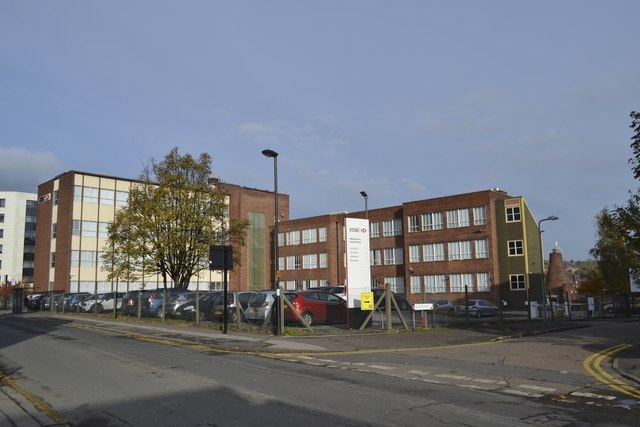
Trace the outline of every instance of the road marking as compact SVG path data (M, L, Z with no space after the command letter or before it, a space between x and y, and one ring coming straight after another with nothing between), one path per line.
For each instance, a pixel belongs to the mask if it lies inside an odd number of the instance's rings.
M0 383L5 384L23 396L33 404L35 408L57 423L63 425L68 425L69 421L57 412L50 406L27 390L20 386L8 376L0 371Z
M530 393L512 389L503 389L505 390L500 390L502 393L520 396L531 397L535 397L537 398L545 396L543 394L535 393Z
M498 383L496 382L498 381L494 380L479 378L475 378L471 381L482 383L489 384L493 384Z
M554 388L543 387L534 385L522 384L524 385L520 385L517 387L529 389L537 391L551 393L556 391L556 389Z
M458 380L470 380L471 378L469 377L457 375L445 374L437 374L436 377L451 379Z
M596 394L587 392L571 392L573 393L569 393L573 396L590 398L601 399L610 400L614 400L618 397L615 396L605 395Z
M369 368L383 370L392 370L396 369L395 367L378 365L368 365Z
M609 387L626 395L636 398L640 398L640 390L633 386L626 383L619 379L614 377L604 370L601 366L602 361L606 358L609 358L621 351L626 350L633 346L630 344L620 344L620 345L608 348L600 352L593 354L585 359L583 363L583 366L586 371L599 381Z

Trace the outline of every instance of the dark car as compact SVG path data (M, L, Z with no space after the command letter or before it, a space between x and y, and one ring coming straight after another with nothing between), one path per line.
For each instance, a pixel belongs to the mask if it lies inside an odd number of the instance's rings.
M137 316L138 312L139 300L142 301L147 297L150 291L140 290L131 290L133 291L126 292L122 299L121 308L121 314L129 316Z
M463 315L469 313L469 314L478 318L485 315L490 316L499 316L499 311L498 307L486 300L480 299L471 299L464 303L458 306L458 313Z
M241 291L237 292L227 292L227 318L229 323L237 323L239 318L241 319L246 319L245 312L248 306L249 302L253 295L258 292L253 291ZM214 308L213 316L215 320L222 321L223 319L224 305L224 293L221 292L215 300L214 303ZM241 303L238 306L237 302Z
M178 294L170 297L165 305L165 310L167 318L176 318L176 311L178 307L185 303L196 300L196 295L201 298L207 291L200 291L197 293L194 291L190 291L190 292Z
M81 292L79 293L69 293L65 294L64 299L63 310L67 312L74 312L78 310L78 304L88 298L92 296L92 294L88 292Z
M190 290L182 288L169 288L165 289L155 289L146 294L142 302L142 316L163 318L165 314L162 310L163 306L163 296L166 292L167 301L178 295L191 292ZM166 303L165 305L165 311L166 309Z
M197 310L197 317L199 321L211 320L213 317L213 310L215 299L222 293L219 291L212 292L200 293L197 307L195 299L187 301L179 306L175 309L175 317L182 320L193 321L196 319L196 308Z
M335 323L346 323L347 309L346 301L333 293L323 291L305 290L307 291L286 292L285 295L304 320L310 325L314 322ZM300 319L289 306L285 304L284 309L284 320L290 322L296 322Z
M409 310L410 304L406 298L399 294L392 292L392 296L393 295L397 303L400 310L403 311ZM379 302L377 301L381 298L383 299L378 307L380 309L386 309L386 303L385 298L382 298L383 292L384 294L384 289L377 288L371 290L374 294L374 302Z

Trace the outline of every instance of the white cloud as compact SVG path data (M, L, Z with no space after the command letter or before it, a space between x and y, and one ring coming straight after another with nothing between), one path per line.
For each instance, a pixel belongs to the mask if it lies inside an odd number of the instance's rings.
M24 148L18 147L0 147L0 190L7 191L14 191L36 193L38 185L51 179L64 171L62 162L52 152L32 152Z

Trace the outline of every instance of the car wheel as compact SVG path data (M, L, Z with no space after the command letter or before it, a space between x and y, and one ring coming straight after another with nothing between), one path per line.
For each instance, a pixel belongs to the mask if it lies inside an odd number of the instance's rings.
M452 308L450 308L448 312L448 314L452 316L453 315L455 314L455 310Z
M99 314L103 312L103 306L101 304L97 304L95 312Z
M237 323L238 321L238 316L236 311L234 310L228 314L228 315L227 319L229 323Z
M497 317L499 316L499 312L498 310L494 310L494 316Z
M161 308L159 308L156 313L156 317L161 319L162 317L163 319L163 313Z
M313 316L311 313L307 312L306 312L301 315L301 316L306 322L309 326L311 325L313 320Z
M408 303L403 301L399 303L399 307L401 311L407 311L409 307Z
M202 322L206 321L207 319L206 312L202 310L200 310L198 316L199 321Z
M613 308L611 307L609 307L605 310L607 314L612 314L613 312Z
M482 316L482 315L481 311L477 310L475 314L476 319L477 318L481 318Z

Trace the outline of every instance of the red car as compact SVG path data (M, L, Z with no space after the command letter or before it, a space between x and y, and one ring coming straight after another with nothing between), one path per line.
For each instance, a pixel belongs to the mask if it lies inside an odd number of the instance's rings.
M336 295L328 292L313 290L305 290L307 291L286 292L285 295L299 313L309 325L315 322L324 322L345 323L347 316L347 308L346 301ZM284 305L284 317L285 321L294 322L299 322L299 319L287 304Z

